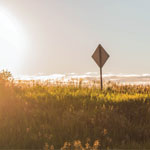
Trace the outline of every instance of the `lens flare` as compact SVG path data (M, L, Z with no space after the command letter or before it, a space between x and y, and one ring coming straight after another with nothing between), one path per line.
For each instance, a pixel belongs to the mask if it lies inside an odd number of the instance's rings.
M27 39L24 30L23 30L21 25L15 16L10 12L8 10L1 7L0 8L0 69L6 69L14 73L16 73L19 69L20 68L22 63L23 63L23 58L25 54L25 50L27 49L26 44L27 46Z

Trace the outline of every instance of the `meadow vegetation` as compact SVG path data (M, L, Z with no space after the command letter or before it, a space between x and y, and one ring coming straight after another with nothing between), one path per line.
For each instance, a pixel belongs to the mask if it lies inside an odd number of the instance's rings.
M68 150L72 149L77 150L89 150L121 148L139 149L144 148L150 148L150 86L134 85L135 86L125 85L120 86L115 84L109 83L106 88L102 91L97 87L86 87L81 85L60 85L62 84L52 85L47 82L43 84L38 82L33 81L29 84L22 81L18 82L14 81L10 73L6 71L2 71L0 74L0 148L29 149L57 149Z

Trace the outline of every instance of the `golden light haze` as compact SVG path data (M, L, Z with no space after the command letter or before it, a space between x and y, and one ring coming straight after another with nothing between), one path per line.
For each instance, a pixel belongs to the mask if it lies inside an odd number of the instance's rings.
M110 58L105 66L103 70L104 74L110 73L115 74L141 74L150 73L149 69L150 59L149 60L150 52L150 43L149 45L150 33L149 27L150 25L150 13L149 9L150 1L145 0L141 1L134 0L132 1L128 0L124 1L114 0L116 1L104 0L95 0L94 2L90 0L77 1L71 0L65 0L61 1L51 0L1 0L0 5L4 10L1 26L1 31L7 31L1 35L1 51L0 60L4 60L0 64L0 68L7 68L13 70L13 74L32 75L43 73L46 75L58 73L69 73L73 72L78 73L93 72L97 72L98 68L90 57L98 44L101 44L110 55Z
M27 39L24 30L23 30L21 25L15 16L13 16L11 12L6 8L2 7L0 7L0 48L1 52L0 67L1 70L5 68L11 71L12 72L17 73L15 72L21 68L24 61L24 57L27 51Z

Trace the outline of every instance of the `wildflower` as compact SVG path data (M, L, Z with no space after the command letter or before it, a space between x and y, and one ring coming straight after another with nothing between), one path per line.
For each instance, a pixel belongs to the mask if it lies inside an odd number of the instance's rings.
M108 130L104 128L103 132L104 136L109 132L106 131Z
M93 150L98 150L100 146L100 144L99 140L96 140L93 145Z
M54 150L54 146L52 144L50 147L50 150Z
M62 146L61 150L70 150L71 146L70 142L65 142L63 148Z
M81 143L82 142L78 140L74 142L74 146L75 150L83 150L83 148Z
M86 143L85 146L85 150L90 150L91 148L90 144L88 143Z

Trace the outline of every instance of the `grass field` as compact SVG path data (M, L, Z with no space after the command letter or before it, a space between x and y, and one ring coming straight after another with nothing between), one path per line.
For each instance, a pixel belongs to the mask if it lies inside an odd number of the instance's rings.
M93 87L82 87L82 85L77 86L69 85L63 85L59 84L55 86L47 83L45 84L40 84L36 82L31 82L31 84L23 83L24 82L15 83L8 72L1 72L0 75L0 148L29 149L58 149L62 148L63 150L76 149L83 149L83 147L87 150L93 147L93 150L99 149L128 148L133 149L150 148L150 86L132 86L128 85L120 86L114 84L110 84L101 92L99 88Z

